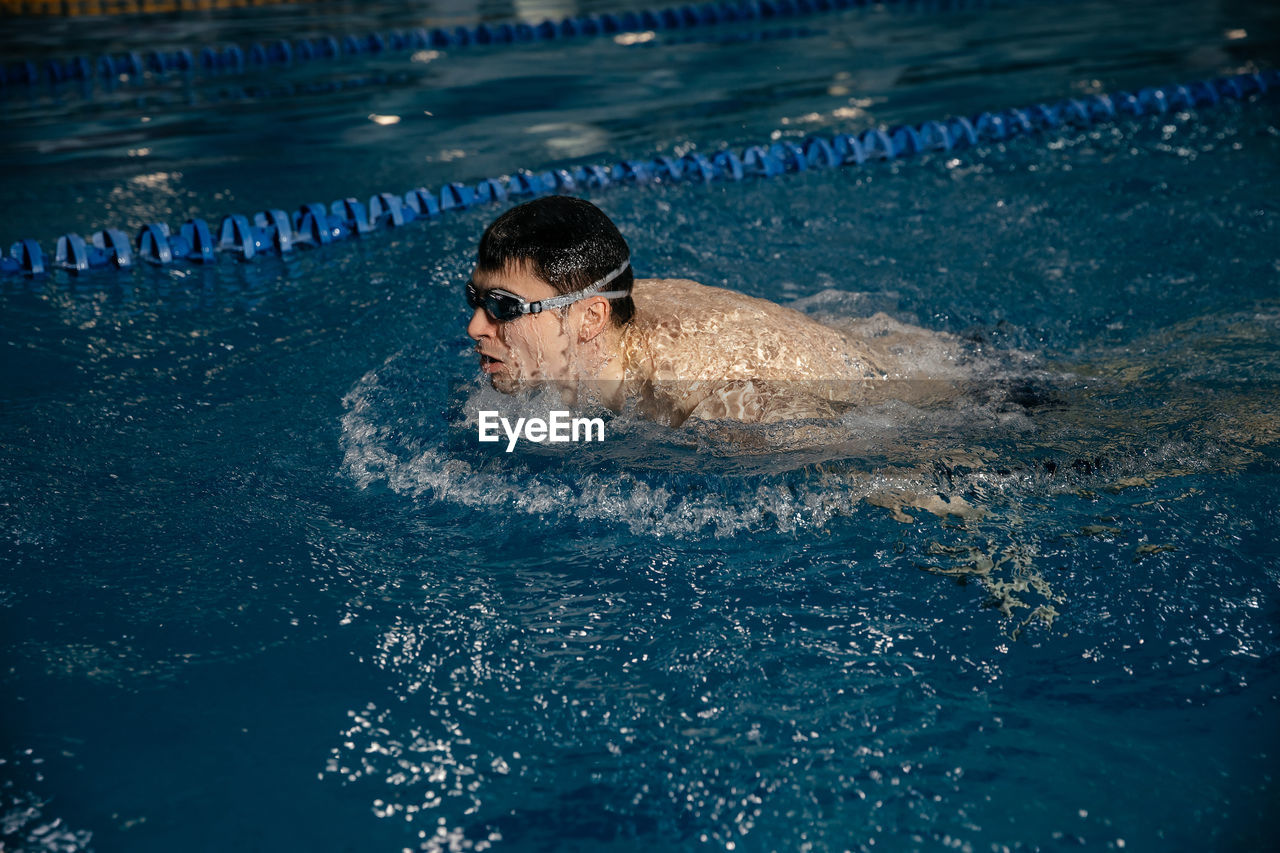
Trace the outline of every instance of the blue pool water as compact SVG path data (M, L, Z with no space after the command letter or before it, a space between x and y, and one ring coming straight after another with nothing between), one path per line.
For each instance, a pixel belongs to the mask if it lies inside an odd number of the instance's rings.
M711 424L668 430L624 414L609 417L603 445L504 452L475 440L475 410L546 411L547 400L502 400L482 386L467 344L461 289L477 237L496 209L480 209L289 257L1 282L0 639L0 850L1104 850L1257 850L1275 846L1280 685L1280 206L1280 112L1274 99L1109 125L875 167L735 184L644 187L591 194L628 236L641 275L685 276L788 303L839 324L878 312L964 338L971 394L935 408L888 404L854 411L819 434ZM1075 93L1159 85L1273 66L1280 13L1248 4L1011 2L865 9L789 22L805 32L760 41L760 26L663 36L632 47L601 40L296 67L251 98L226 78L5 95L0 223L5 240L218 215L573 163L697 150L1028 104ZM291 7L152 24L14 22L3 43L13 57L205 43L610 8ZM339 96L305 95L305 83L362 78Z

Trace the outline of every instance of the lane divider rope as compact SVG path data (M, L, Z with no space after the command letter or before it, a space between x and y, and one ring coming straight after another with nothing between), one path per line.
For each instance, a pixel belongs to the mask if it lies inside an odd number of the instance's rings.
M79 16L128 15L235 9L251 6L260 6L302 2L308 0L0 0L0 12L17 15L48 16Z
M211 46L195 49L159 50L49 59L40 66L29 60L9 63L0 69L0 88L49 82L140 79L149 74L160 79L171 73L195 75L230 74L308 62L436 49L505 45L648 32L683 30L707 26L807 16L881 4L913 4L919 0L724 0L634 12L587 14L533 24L522 22L482 23L469 27L398 30L362 35L328 36L242 45ZM957 4L973 3L981 0L954 0Z
M1280 71L1272 70L1190 83L1071 98L1055 102L882 129L873 128L856 135L812 136L801 142L787 140L720 151L710 157L699 153L541 171L522 170L508 177L485 179L474 185L452 181L437 191L419 187L404 193L380 192L363 201L353 198L305 204L292 213L274 207L250 215L230 214L214 229L204 219L192 218L175 230L162 222L144 224L131 240L123 229L107 227L86 238L73 232L60 236L51 259L34 239L18 240L0 260L0 273L42 275L55 268L74 273L127 268L140 261L158 265L179 263L210 264L227 255L243 260L333 244L477 206L551 193L574 193L614 186L677 182L739 181L751 177L769 178L808 170L860 166L870 161L907 158L928 151L959 151L986 143L1045 133L1061 128L1084 128L1118 119L1215 106L1223 101L1244 101L1280 91Z

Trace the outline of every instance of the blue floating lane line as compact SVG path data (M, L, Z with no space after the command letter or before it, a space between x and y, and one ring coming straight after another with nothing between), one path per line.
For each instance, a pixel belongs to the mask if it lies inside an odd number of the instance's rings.
M544 171L520 170L510 177L485 179L476 184L449 182L436 193L426 188L372 194L366 204L355 198L301 205L292 215L277 207L250 215L232 214L221 219L216 242L206 221L191 218L175 234L166 223L148 223L139 230L131 244L121 229L108 228L95 233L89 243L77 234L63 234L58 240L52 266L76 273L129 267L137 258L158 265L217 262L220 253L244 260L336 243L472 207L552 193L577 193L608 187L771 178L797 172L860 166L870 160L905 159L927 151L959 151L989 142L1047 133L1062 128L1083 128L1124 118L1211 107L1225 101L1247 102L1280 91L1280 71L1271 70L1186 84L1094 95L967 117L955 117L886 129L872 128L855 135L813 136L801 142L785 140L721 151L709 158L702 154L624 161L608 166L594 164ZM0 260L0 272L42 276L50 267L35 239L18 240Z
M9 62L0 68L0 88L99 79L137 79L149 74L160 80L173 73L196 75L238 74L248 70L284 67L300 63L335 60L355 56L375 56L432 49L509 46L531 42L603 37L653 31L680 31L727 24L776 21L870 6L908 4L908 0L724 0L634 12L587 14L536 23L482 23L469 27L398 30L363 35L323 36L302 39L200 47L49 59L41 68L28 61ZM986 6L985 0L955 0L955 6Z

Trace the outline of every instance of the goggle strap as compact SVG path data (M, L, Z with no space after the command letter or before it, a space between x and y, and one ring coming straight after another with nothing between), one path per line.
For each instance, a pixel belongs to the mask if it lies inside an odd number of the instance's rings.
M567 306L590 296L598 296L609 299L618 298L630 295L629 291L609 291L597 293L584 291L578 291L574 293L526 304L523 313L534 314L540 313L545 310L551 310Z
M628 268L630 262L628 258L621 265L599 280L578 291L530 303L524 306L524 313L537 314L544 310L564 307L593 295L599 295L608 298L616 298L627 295L627 291L611 291L603 293L596 293L600 288L608 284L618 277Z

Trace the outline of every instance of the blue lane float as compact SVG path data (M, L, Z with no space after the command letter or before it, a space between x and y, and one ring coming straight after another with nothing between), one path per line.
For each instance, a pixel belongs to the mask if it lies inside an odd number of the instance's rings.
M170 73L211 75L243 73L247 70L285 67L299 63L423 50L512 45L532 42L613 36L626 33L682 31L720 25L801 17L877 5L916 5L910 0L723 0L636 12L585 14L537 23L482 23L468 27L397 30L364 35L328 36L250 44L178 49L50 59L41 70L29 62L12 62L0 67L0 86L22 86L99 78L106 80L134 79L149 75L162 80ZM986 5L982 0L954 0L954 6Z
M959 151L987 143L1051 132L1061 128L1081 129L1118 119L1215 106L1223 101L1244 101L1280 90L1280 71L1271 70L1166 87L1093 95L1056 102L882 129L872 128L859 133L809 137L802 142L783 140L705 155L694 152L679 158L662 156L647 160L628 159L609 166L594 164L543 171L520 170L510 177L485 179L475 184L451 181L435 192L422 186L404 193L376 192L365 203L354 197L302 205L292 215L277 207L250 215L232 214L221 219L216 238L204 219L190 219L175 233L164 223L146 223L130 243L122 229L108 228L95 233L88 243L78 233L59 236L52 266L75 274L130 267L136 258L161 266L181 262L206 264L216 262L220 254L248 261L260 256L286 254L299 247L317 247L483 205L553 193L576 193L609 187L688 182L739 181L749 178L769 178L810 170L861 166L871 160L903 159L931 151ZM50 267L35 239L18 240L0 260L0 272L42 276Z

